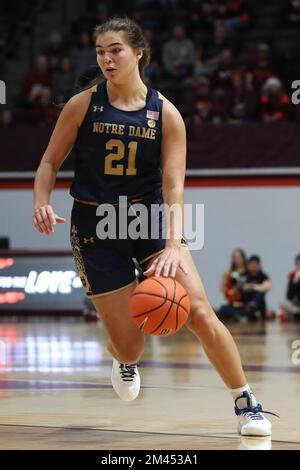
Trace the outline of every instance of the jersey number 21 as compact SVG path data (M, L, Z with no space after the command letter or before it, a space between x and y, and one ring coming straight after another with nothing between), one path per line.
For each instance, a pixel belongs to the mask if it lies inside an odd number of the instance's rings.
M114 164L114 162L123 160L125 156L125 144L121 140L115 139L110 139L106 144L106 150L114 152L109 153L105 158L105 168L104 173L108 175L129 176L134 176L137 174L136 163L136 158L138 142L133 141L129 142L128 147L128 164L126 169L124 163Z

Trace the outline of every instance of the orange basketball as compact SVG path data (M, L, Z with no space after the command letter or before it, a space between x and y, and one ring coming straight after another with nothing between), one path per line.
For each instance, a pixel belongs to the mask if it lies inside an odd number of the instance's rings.
M190 307L189 299L186 291L184 287L174 279L169 277L152 277L145 280L136 287L132 295L131 302L131 313L134 321L140 329L152 335L159 336L169 336L180 330L186 322L188 318Z

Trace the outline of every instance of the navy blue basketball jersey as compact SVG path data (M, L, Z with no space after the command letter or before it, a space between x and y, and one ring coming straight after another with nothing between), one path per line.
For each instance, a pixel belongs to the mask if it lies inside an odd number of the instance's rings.
M75 175L70 194L76 199L99 203L109 203L114 204L119 201L119 196L126 196L131 200L156 195L161 192L162 180L160 163L161 151L162 117L162 100L156 90L148 89L145 108L135 111L123 111L112 106L109 102L107 92L106 81L93 88L90 104L83 122L80 128L74 148L75 154Z

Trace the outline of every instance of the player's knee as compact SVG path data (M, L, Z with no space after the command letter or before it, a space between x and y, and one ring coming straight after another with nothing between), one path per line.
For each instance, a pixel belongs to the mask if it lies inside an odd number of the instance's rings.
M210 305L207 301L197 300L191 306L190 312L187 324L187 327L194 333L207 336L214 336L213 318L214 314Z

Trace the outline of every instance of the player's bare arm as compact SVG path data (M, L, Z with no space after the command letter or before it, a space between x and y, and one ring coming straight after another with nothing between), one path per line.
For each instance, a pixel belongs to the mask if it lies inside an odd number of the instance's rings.
M178 267L187 274L186 268L181 260L180 251L183 232L184 185L186 165L186 134L184 122L179 112L173 104L165 98L163 100L163 130L161 163L162 167L163 181L163 195L166 206L170 208L176 206L180 208L179 212L179 216L176 217L176 212L170 211L168 239L166 241L166 246L164 251L159 257L154 260L152 264L146 272L147 275L153 275L154 271L156 276L162 275L174 277Z
M91 90L86 90L72 97L64 107L61 113L46 150L37 171L34 187L34 212L32 217L35 228L41 233L51 235L54 231L53 226L57 223L64 223L65 219L57 215L49 203L51 193L55 184L57 173L64 161L70 153L78 135L78 131L84 118L91 96Z

